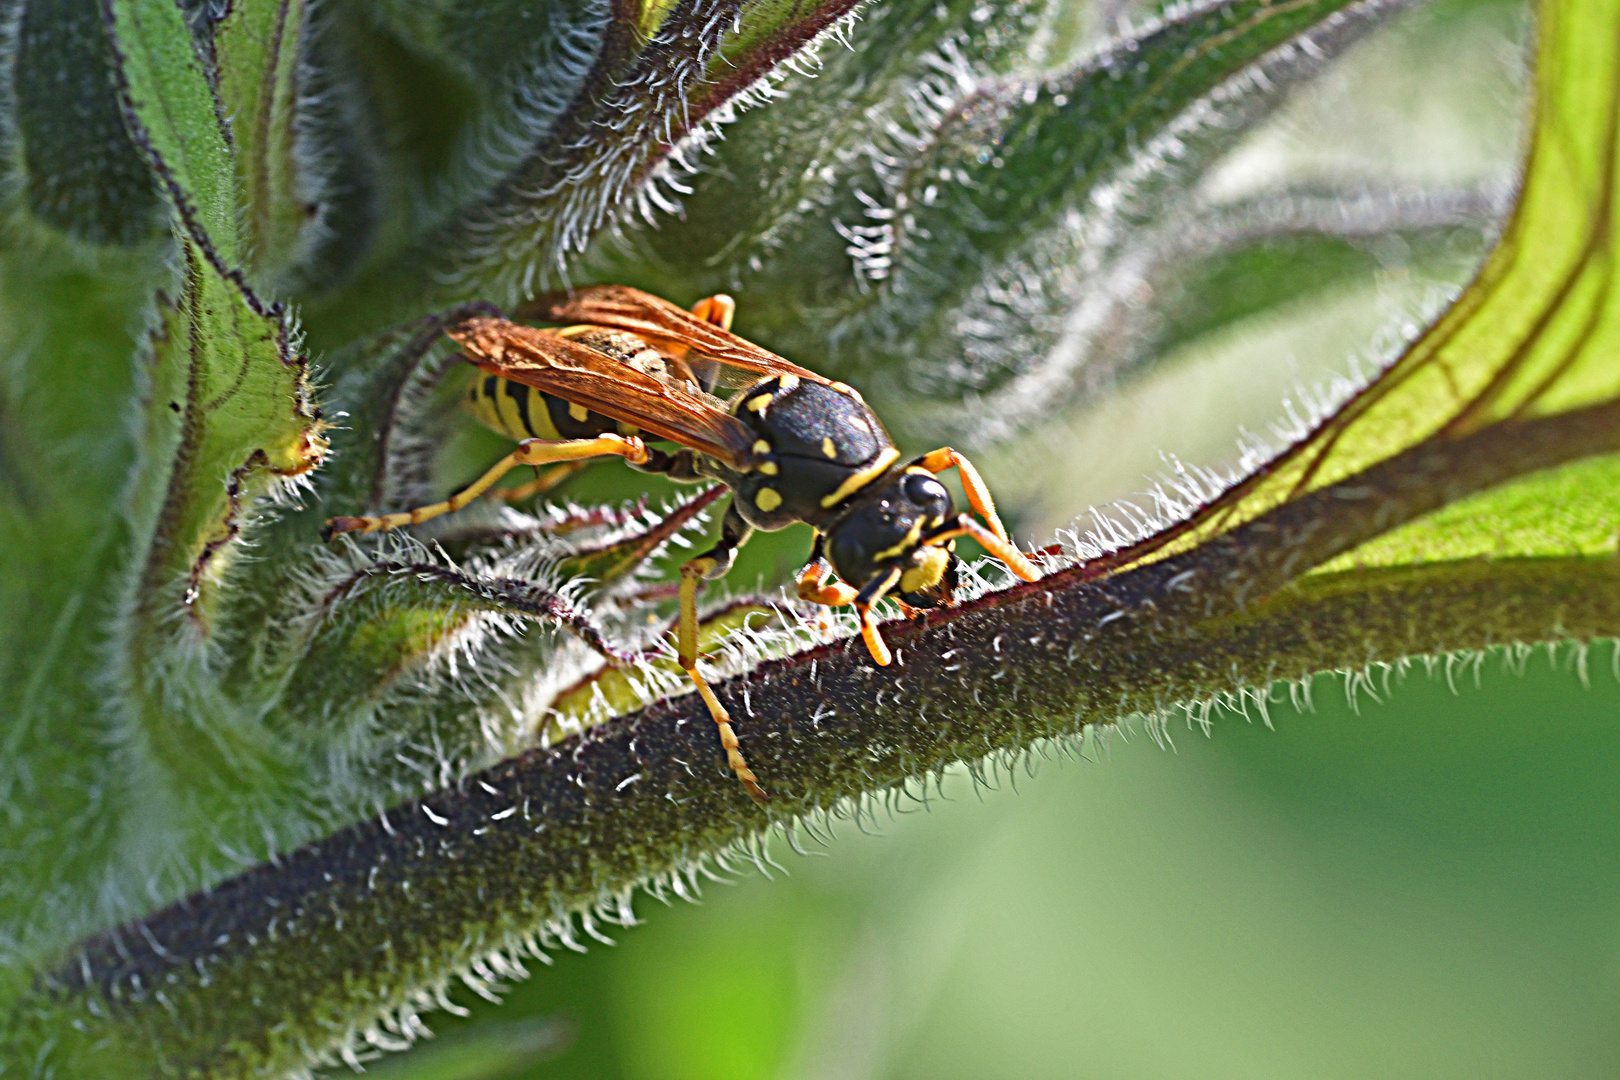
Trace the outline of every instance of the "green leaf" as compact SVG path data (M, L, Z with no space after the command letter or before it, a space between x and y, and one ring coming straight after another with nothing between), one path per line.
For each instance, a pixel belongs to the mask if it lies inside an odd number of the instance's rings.
M1119 308L1136 292L1147 237L1138 222L1161 220L1202 170L1279 102L1285 91L1409 3L1330 0L1277 4L1257 2L1185 6L1081 63L1048 70L1020 47L1041 25L1022 4L997 9L995 37L976 32L982 5L887 5L868 12L849 55L832 52L817 78L788 81L783 102L731 130L683 203L683 219L637 235L629 257L615 255L605 240L591 265L604 277L626 276L673 294L729 289L742 296L738 327L780 350L899 402L887 417L907 438L962 424L961 399L1040 379L1042 392L1002 394L974 417L1001 435L1058 404L1076 378L1050 374L1052 353L1073 310L1119 293ZM665 268L648 279L644 262Z
M145 153L192 240L221 273L241 264L242 247L237 227L239 200L233 156L224 125L224 106L215 94L180 7L163 0L101 0L112 35L116 77L132 136Z
M292 321L280 305L266 304L250 290L238 263L246 245L238 231L238 190L235 157L223 124L223 112L179 7L161 0L106 1L126 123L170 196L182 250L178 295L160 302L162 324L153 336L142 465L133 506L137 531L151 552L140 577L139 621L167 623L177 600L198 616L210 606L204 594L220 570L220 558L238 533L244 504L274 476L296 476L317 466L325 449L307 383L307 361L295 352Z
M256 274L273 278L288 268L297 257L300 240L315 211L305 191L310 179L300 174L297 122L302 70L300 56L307 27L307 8L304 0L244 0L233 5L212 30L219 96L224 114L230 118L237 177L246 206L243 223L244 239Z
M443 1039L408 1058L397 1057L367 1066L366 1074L374 1080L507 1080L554 1058L565 1049L573 1034L569 1023L555 1018L527 1018L520 1020L487 1024Z
M708 140L706 125L727 118L725 111L747 101L744 93L851 9L850 0L804 5L740 5L730 0L682 0L678 3L619 6L603 29L597 57L567 107L555 115L540 110L522 155L431 232L394 254L351 288L313 307L310 317L323 333L352 334L354 312L388 312L395 319L417 314L432 303L477 296L512 303L563 279L566 265L615 214L635 209L638 198L658 198L654 185L673 159Z
M162 224L161 199L144 155L128 137L117 102L107 89L115 68L107 28L98 7L76 0L35 0L23 5L15 26L15 52L9 72L14 113L6 127L14 129L14 151L24 174L28 208L48 224L95 244L130 244L156 237Z
M1415 446L1442 444L1489 429L1590 407L1620 396L1620 369L1613 361L1620 338L1620 297L1614 293L1612 240L1616 223L1616 139L1620 116L1620 52L1611 40L1582 46L1578 37L1594 20L1619 11L1612 0L1591 0L1582 6L1546 5L1540 26L1542 51L1537 70L1537 125L1520 200L1501 239L1474 280L1450 308L1393 365L1284 452L1182 524L1108 560L1121 566L1142 553L1156 557L1188 549L1311 492L1323 490Z

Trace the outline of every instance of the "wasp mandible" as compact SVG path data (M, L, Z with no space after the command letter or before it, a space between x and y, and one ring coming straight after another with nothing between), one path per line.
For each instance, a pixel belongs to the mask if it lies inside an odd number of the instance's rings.
M723 576L754 529L773 531L801 521L815 529L810 560L796 577L799 597L824 606L854 605L866 646L879 666L892 660L872 610L887 595L914 609L950 605L959 574L954 540L970 535L1026 582L1036 580L1038 571L1008 538L988 490L971 462L948 446L906 462L858 391L794 364L730 332L735 306L730 296L710 296L688 310L631 287L603 285L537 299L516 310L519 317L561 325L560 329L539 329L495 317L470 317L447 330L467 360L487 373L469 389L468 404L482 422L520 445L469 486L444 501L404 513L331 519L328 533L384 531L458 510L484 493L512 468L618 455L633 468L684 482L718 481L733 492L716 546L680 567L677 654L716 723L729 765L756 803L769 800L743 756L729 716L698 668L696 595L700 581ZM957 467L968 501L985 523L957 510L937 474ZM673 452L648 445L650 440L677 444Z

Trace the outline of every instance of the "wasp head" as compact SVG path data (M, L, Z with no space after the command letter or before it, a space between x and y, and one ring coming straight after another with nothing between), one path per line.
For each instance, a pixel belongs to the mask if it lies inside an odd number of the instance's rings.
M922 468L910 467L891 479L880 480L854 502L849 512L827 531L825 553L838 577L864 593L875 589L878 595L893 593L912 607L933 607L949 603L957 582L957 563L953 540L934 537L948 531L955 535L956 516L950 493L938 479Z

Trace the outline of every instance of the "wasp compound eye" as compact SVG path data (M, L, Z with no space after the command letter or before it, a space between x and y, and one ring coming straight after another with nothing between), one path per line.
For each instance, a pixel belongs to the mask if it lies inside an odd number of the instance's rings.
M902 480L902 492L906 500L929 516L948 514L952 508L950 495L942 483L933 476L921 473L908 473Z

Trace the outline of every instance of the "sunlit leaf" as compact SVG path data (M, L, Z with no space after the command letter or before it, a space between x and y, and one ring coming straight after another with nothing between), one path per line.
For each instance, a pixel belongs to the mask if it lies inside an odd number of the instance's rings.
M237 178L246 207L242 222L252 267L261 274L284 271L296 256L299 239L315 208L308 203L310 178L299 174L297 123L300 94L309 92L300 84L300 57L307 28L307 9L304 0L255 0L233 4L212 30L218 92L225 115L230 117Z
M1122 309L1139 286L1138 272L1115 273L1114 261L1135 261L1149 240L1133 223L1163 211L1205 166L1281 100L1284 91L1407 4L1321 2L1187 6L1084 62L1043 69L1041 47L1020 45L1043 35L1038 10L1028 5L892 5L866 12L851 53L824 48L825 68L813 78L793 79L769 116L741 120L683 201L683 219L633 237L668 270L648 282L669 291L730 288L744 298L738 325L792 356L854 379L894 400L897 426L925 431L960 421L962 394L995 391L1022 377L1043 379L1040 391L1002 394L984 419L1010 430L1029 414L1050 410L1067 389L1066 375L1045 376L1047 361L1073 308L1123 287ZM611 274L623 263L604 251L601 265ZM992 35L976 31L981 18L996 28Z
M1314 430L1184 524L1147 541L1139 553L1158 557L1194 546L1292 499L1328 487L1414 446L1455 440L1498 425L1555 415L1612 400L1620 390L1620 367L1613 362L1620 336L1620 299L1612 293L1612 239L1616 211L1616 123L1620 113L1620 52L1611 41L1580 43L1579 35L1617 11L1608 0L1593 0L1589 6L1549 5L1543 15L1537 83L1537 125L1519 203L1501 240L1475 279L1445 314L1385 372L1322 421Z

